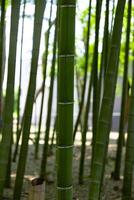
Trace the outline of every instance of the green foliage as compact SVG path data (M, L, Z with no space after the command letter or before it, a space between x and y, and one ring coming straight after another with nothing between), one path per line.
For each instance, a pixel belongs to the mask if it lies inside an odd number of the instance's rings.
M119 76L123 76L124 57L125 55L125 36L127 24L127 5L126 3L124 14L123 27L122 32L122 36L121 47L119 61ZM87 8L80 14L79 19L81 23L83 31L81 41L82 41L84 46L85 46L85 40L87 32L87 28L88 12L88 8ZM84 53L81 55L77 55L76 59L77 67L78 71L79 71L81 76L83 75L84 71ZM92 38L94 34L95 24L95 7L92 6L91 19L91 33L90 38ZM93 54L94 40L90 40L89 60L89 70L90 72L92 59ZM131 35L130 44L130 49L134 49L134 42L132 37ZM133 57L134 56L130 55L130 61L131 61L132 61ZM130 68L131 66L131 62L130 62L129 65ZM133 9L134 11L134 7L133 5ZM131 50L130 53L131 55ZM132 24L132 21L131 22Z
M76 64L77 70L78 70L80 75L83 76L85 67L84 63L85 65L85 59L84 54L82 55L76 55ZM89 64L88 69L88 71L91 72L91 66L92 62L93 52L94 44L90 44L89 49L89 59L88 66Z
M82 29L83 30L82 35L81 41L83 44L85 50L86 42L86 37L88 29L87 28L88 12L88 8L87 8L79 15L81 16L78 16L81 23ZM81 53L83 54L77 54L76 57L76 63L77 71L78 69L80 75L83 76L85 67L85 52ZM93 36L95 27L95 14L94 12L95 10L93 6L91 11L90 28L91 31L90 32L91 34L90 33L90 38ZM90 40L89 53L89 68L88 66L89 73L91 70L91 66L93 53L94 45L94 41Z
M6 0L6 9L10 4L11 6L11 0ZM0 0L0 4L1 6L1 1L3 0Z
M82 38L81 38L85 45L86 42L85 40L87 33L87 27L88 13L88 8L86 8L82 13L80 16L80 20L83 30ZM91 18L90 26L91 34L92 35L94 31L95 27L95 9L96 8L92 7ZM91 42L92 44L92 41Z

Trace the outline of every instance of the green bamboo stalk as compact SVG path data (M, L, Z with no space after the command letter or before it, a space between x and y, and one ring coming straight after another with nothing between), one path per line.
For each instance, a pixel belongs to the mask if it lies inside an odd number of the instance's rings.
M22 64L23 48L24 32L24 28L25 14L26 0L24 0L23 3L23 9L22 20L22 24L21 39L21 43L20 58L20 64L19 79L19 87L18 91L17 106L17 132L16 130L17 140L18 138L19 127L20 121L20 100L21 92L21 88L22 76L21 78L22 74Z
M80 75L76 66L76 74L75 72L76 76L75 74L76 79L76 83L77 95L79 105L79 109L80 111L81 103L81 94L82 86L80 78ZM80 132L82 132L82 128L83 130L82 125L82 116L80 119L80 124L79 122L80 126ZM75 137L74 135L74 139L75 141Z
M26 0L24 0L23 5L24 3L23 8L22 21L22 25L21 40L21 45L20 60L20 64L19 79L19 87L18 91L17 106L17 127L16 134L17 138L16 136L16 141L15 148L13 156L13 162L16 162L16 159L18 151L18 147L21 133L20 122L20 102L21 90L22 74L22 62L23 48L24 32L24 28L25 14Z
M83 84L82 93L81 100L79 106L79 110L75 125L74 130L73 136L73 140L75 140L75 136L77 131L81 116L83 109L85 96L85 92L87 83L87 79L88 65L89 48L89 44L90 32L90 23L91 19L90 21L91 17L91 0L89 2L88 16L87 29L86 41L85 50L85 60L84 67L85 65L84 76Z
M52 152L52 149L53 149L54 139L55 139L55 133L56 133L56 123L58 122L56 120L55 118L54 127L53 128L52 138L51 137L50 148L49 148L49 152ZM56 118L56 117L55 117Z
M92 74L89 82L89 83L87 102L85 112L84 119L84 123L82 133L82 138L81 155L80 159L79 176L79 183L82 184L83 182L83 170L84 166L85 152L86 135L86 134L88 127L88 117L90 105L91 92L92 80ZM89 2L88 19L87 28L88 26L87 33L86 43L85 56L85 68L88 68L89 56L89 45L90 31L90 27L91 11L91 5L92 1L90 0Z
M54 80L56 59L56 50L57 34L57 28L55 27L54 41L53 50L53 56L51 70L51 76L50 87L48 103L48 109L47 113L46 128L44 142L43 152L42 157L40 173L40 177L43 178L46 176L46 169L47 163L48 147L49 137L51 121L52 104L53 94Z
M93 117L92 122L93 120L92 127L93 137L92 142L93 140L92 144L93 146L92 153L92 157L93 159L94 151L94 147L96 139L97 129L97 125L99 109L99 97L98 92L99 94L98 88L99 90L98 85L98 52L99 36L100 19L101 17L102 1L103 0L98 0L96 4L96 11L95 28L95 41L93 57L92 69L93 71Z
M6 4L6 0L2 0L4 1L1 1L1 13L0 28L0 130L2 127L2 84L3 80L2 82L3 78L2 78L3 76L3 52L4 42L4 38L5 22L5 18L6 8L5 10Z
M72 200L73 196L72 191L73 191L72 182L72 170L73 148L73 110L74 76L74 58L75 54L74 50L75 32L75 18L76 0L70 0L66 1L64 0L59 0L58 3L58 60L58 116L57 139L57 191L56 200Z
M88 123L89 115L90 107L91 93L93 82L93 72L92 70L91 75L88 88L88 94L86 106L84 118L84 123L82 135L82 139L81 152L80 162L79 171L79 184L82 184L83 182L84 165L85 158L86 144L86 136L88 129Z
M98 124L96 139L96 141L94 151L94 157L91 170L91 177L89 191L89 198L87 199L91 200L95 199L96 200L100 199L100 197L104 173L106 156L107 154L108 143L110 130L111 126L112 114L114 101L116 84L117 80L118 64L120 48L122 26L124 11L125 4L125 0L118 0L117 8L116 13L114 25L110 50L110 54L106 74L104 87L104 91L100 113Z
M105 57L104 62L104 69L105 73L106 73L108 62L108 60L109 56L108 58L109 52L109 0L106 0L106 10L105 25L104 36L105 40L104 45L104 59Z
M11 4L11 20L10 39L9 49L8 66L8 71L7 84L5 101L3 119L2 136L2 140L0 146L0 192L0 198L2 198L5 181L7 169L8 158L10 151L10 147L12 136L13 113L14 99L14 88L15 74L16 56L17 42L18 28L19 20L20 4L20 0L12 1Z
M114 22L114 16L115 4L115 0L113 0L112 11L112 15L111 26L110 30L112 31L110 31L112 34Z
M133 154L134 156L134 122L133 124L134 120L134 60L133 63L133 75L132 80L133 78L132 85L130 100L130 107L128 121L128 134L126 147L125 164L124 174L123 185L123 189L122 200L128 200L132 199L132 181L133 181L132 177L133 173L134 159ZM134 53L133 54L134 56Z
M76 70L76 74L75 72L76 76L76 85L78 98L79 106L80 106L81 90L82 84L81 85L80 75L78 71L77 66L75 70Z
M11 141L10 148L9 152L10 152L8 156L8 160L7 169L5 182L5 186L6 188L10 188L11 186L11 169L12 159L11 161L12 153L12 147L13 139ZM13 136L11 137L13 138Z
M14 152L13 157L12 161L13 159L13 162L16 162L16 158L18 153L19 143L22 131L23 124L23 120L24 114L22 118L21 126L18 131L17 135L17 139Z
M99 92L99 102L100 100L99 106L100 108L101 102L101 97L103 93L103 90L105 75L108 63L109 47L109 0L106 0L106 7L105 22L104 30L103 43L102 51L101 60L100 68L99 81L99 86L98 84L99 90L98 88Z
M50 144L50 146L49 151L51 155L53 149L54 141L56 135L57 127L57 110L56 113L54 124L52 136Z
M28 148L28 144L30 131L32 114L34 99L35 92L36 86L36 77L38 65L39 50L40 46L40 42L42 26L43 19L45 7L46 7L46 1L42 0L36 0L35 3L35 16L34 23L33 42L32 56L31 65L31 69L29 85L27 97L26 102L23 122L22 137L22 144L21 146L19 160L17 170L17 174L15 184L13 199L20 200L21 192L23 181L27 156Z
M49 15L48 29L45 35L45 51L43 57L43 76L42 91L42 96L41 103L40 112L39 121L37 134L36 138L35 147L35 159L38 159L39 143L41 131L41 124L42 120L43 108L44 103L45 91L46 74L47 68L48 56L49 44L50 32L52 25L52 6L51 4L50 17Z
M120 121L119 130L119 134L117 146L116 159L115 163L114 176L113 178L116 180L119 180L120 178L121 163L122 157L122 152L123 144L125 123L124 124L125 120L124 118L125 116L125 105L127 100L128 86L128 68L129 50L130 38L131 20L131 0L129 0L128 4L128 8L127 25L126 37L125 52L125 60L124 67L123 82L122 95L121 106Z

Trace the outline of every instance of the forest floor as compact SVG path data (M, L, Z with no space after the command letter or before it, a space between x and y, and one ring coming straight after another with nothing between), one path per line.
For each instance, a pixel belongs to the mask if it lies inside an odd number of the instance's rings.
M79 161L80 155L80 134L78 133L74 147L73 160L74 158L73 165L73 186L74 200L84 200L88 199L89 177L90 170L91 148L91 133L89 132L87 137L86 150L85 164L84 169L84 183L81 185L78 184ZM116 146L117 133L112 132L110 135L110 140L108 156L107 160L105 177L103 191L103 195L102 199L105 200L121 200L122 182L122 178L123 176L121 174L121 180L117 181L113 181L111 178L111 172L113 171L115 162ZM29 191L30 179L37 177L39 173L40 167L40 159L41 157L43 144L40 144L39 159L37 160L34 159L34 146L31 141L30 144L27 164L26 169L24 182L22 194L22 200L27 200L28 198ZM53 154L52 154L48 157L47 174L47 180L48 180L45 184L45 200L55 200L56 189L55 182L56 173L55 156L55 147L53 150ZM16 171L16 163L12 163L12 177L11 188L5 190L5 192L3 200L15 200L17 199L12 199L13 187L15 179ZM121 167L122 167L121 172L123 175L124 161L124 149L123 151L123 157Z

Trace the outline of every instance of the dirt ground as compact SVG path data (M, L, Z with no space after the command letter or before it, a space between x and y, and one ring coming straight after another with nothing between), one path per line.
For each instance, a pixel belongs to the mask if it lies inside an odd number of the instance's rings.
M74 147L73 160L74 158L73 167L73 199L76 200L86 200L88 199L89 177L90 170L91 148L91 135L89 132L87 139L86 153L84 171L84 184L79 186L78 181L79 162L80 154L80 136L78 133ZM114 168L116 148L116 143L117 133L112 133L110 138L110 142L106 169L104 184L103 191L103 195L102 200L121 200L122 180L122 175L120 181L113 181L111 178L111 172L112 172ZM25 177L22 194L22 200L26 200L28 199L29 191L29 180L34 177L37 177L39 173L40 167L40 159L36 160L34 158L34 144L33 146L31 142L29 149L28 159L26 168ZM45 183L45 200L54 200L55 198L56 191L55 180L56 175L55 156L55 147L53 150L53 155L50 155L48 158L47 173L47 177L49 181ZM12 163L12 182L11 187L10 189L6 189L5 192L3 200L12 200L13 187L15 178L16 170L16 163ZM121 169L123 175L124 159L124 152L123 150L122 171ZM41 143L40 146L40 155L39 155L41 158L41 154L43 145Z

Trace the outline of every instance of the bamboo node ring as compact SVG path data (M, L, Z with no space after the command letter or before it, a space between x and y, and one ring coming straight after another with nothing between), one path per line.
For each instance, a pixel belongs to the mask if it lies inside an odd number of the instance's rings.
M58 7L63 8L76 8L76 5L75 4L71 4L69 5L61 5Z
M95 166L96 165L102 166L102 163L100 162L94 162Z
M68 149L73 148L73 145L68 145L70 146L57 146L58 149Z
M72 190L73 187L71 186L67 187L57 187L58 190Z
M90 185L91 183L100 184L100 181L98 180L91 180L89 181Z
M59 105L73 105L74 103L74 101L70 102L58 102Z
M76 55L74 54L59 54L58 57L60 58L73 57Z

